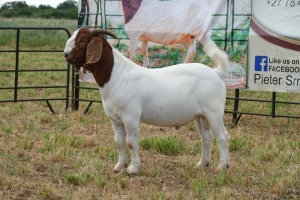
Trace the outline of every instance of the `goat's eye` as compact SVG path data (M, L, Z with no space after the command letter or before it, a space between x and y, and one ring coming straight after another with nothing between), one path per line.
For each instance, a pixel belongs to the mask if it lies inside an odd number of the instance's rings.
M83 39L79 42L83 44L85 43L88 43L89 40L87 39Z
M79 45L80 47L84 47L88 44L89 40L87 39L83 39L79 41Z

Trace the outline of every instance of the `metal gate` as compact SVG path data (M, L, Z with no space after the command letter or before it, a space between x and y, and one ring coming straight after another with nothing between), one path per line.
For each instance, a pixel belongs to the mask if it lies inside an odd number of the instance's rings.
M5 80L13 79L13 81L6 84L0 85L0 92L6 93L8 94L0 95L8 98L0 99L0 102L14 102L37 101L45 101L51 112L53 113L55 112L50 103L50 101L65 101L65 109L67 109L69 105L69 88L70 76L70 65L67 63L65 67L57 68L52 67L50 68L46 68L43 66L33 68L31 67L23 67L25 63L21 59L21 55L26 53L30 54L31 58L36 57L36 54L44 52L49 53L59 52L63 52L63 50L42 49L38 49L32 50L25 47L22 48L20 45L20 40L21 34L27 31L35 31L39 30L52 31L60 31L65 34L66 40L70 37L70 33L68 29L57 27L4 27L0 27L0 31L5 31L10 33L14 31L15 37L15 48L11 49L0 49L0 55L5 57L6 53L10 54L14 54L14 63L11 67L5 66L0 67L0 74L1 80L7 79ZM54 84L52 85L48 84L44 85L32 85L25 83L20 83L20 79L24 76L31 73L62 73L65 80L65 83L61 85ZM30 91L53 90L64 90L63 94L61 95L49 97L41 95L34 96L28 97L20 95L24 90Z

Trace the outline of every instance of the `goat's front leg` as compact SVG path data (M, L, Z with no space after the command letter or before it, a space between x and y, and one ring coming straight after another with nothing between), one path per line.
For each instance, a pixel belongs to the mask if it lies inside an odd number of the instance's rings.
M141 166L141 162L139 152L139 131L140 133L139 121L137 120L138 121L134 122L125 123L125 127L127 134L127 143L129 150L130 148L131 156L131 162L127 170L129 174L133 175L138 173Z
M126 145L126 133L124 125L122 124L111 121L113 130L114 130L114 140L118 147L119 153L118 163L114 166L114 171L116 172L120 172L123 168L127 166L127 162Z

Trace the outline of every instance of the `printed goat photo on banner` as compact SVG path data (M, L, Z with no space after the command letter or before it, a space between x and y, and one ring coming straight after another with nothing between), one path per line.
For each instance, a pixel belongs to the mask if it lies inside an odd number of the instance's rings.
M234 1L235 7L229 5L230 1L224 0L216 0L212 1L202 0L191 0L187 1L177 0L129 0L109 1L79 0L79 16L78 23L79 27L96 27L105 29L113 32L120 40L111 40L111 44L118 44L119 48L125 56L129 58L141 66L153 68L160 68L175 64L192 62L205 64L211 67L218 67L214 55L210 55L205 49L218 49L226 51L231 62L229 70L225 80L227 88L246 88L247 56L247 52L248 32L250 24L251 10L251 0L244 0ZM88 82L94 82L92 75L87 71L80 71L81 81ZM232 13L235 13L235 17L230 21Z

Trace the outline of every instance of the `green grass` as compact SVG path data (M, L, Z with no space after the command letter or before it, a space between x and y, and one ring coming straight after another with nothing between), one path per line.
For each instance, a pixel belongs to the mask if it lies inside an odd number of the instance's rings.
M299 199L300 193L300 140L299 131L300 123L299 119L275 118L258 116L244 115L237 126L232 126L231 119L231 114L225 114L225 124L231 136L229 144L231 160L231 168L223 173L216 170L219 159L219 151L216 140L213 140L210 167L203 170L193 168L199 160L202 146L194 123L190 123L176 131L172 128L164 128L141 124L140 148L142 167L139 176L128 176L125 170L117 174L113 173L113 167L116 163L118 158L118 152L115 144L111 125L102 108L102 104L94 103L86 115L81 114L88 104L81 101L79 111L65 110L65 105L63 101L50 101L57 114L51 114L45 102L35 102L0 103L0 199L162 199L295 199ZM34 55L27 53L21 53L22 69L36 69L41 67L46 69L59 68L64 68L66 63L63 61L61 53L54 54L43 53ZM65 80L64 74L54 73L28 73L20 76L20 85L34 85L63 84ZM0 24L35 26L51 24L68 26L68 22L61 20L11 19L2 19ZM270 103L241 102L240 110L255 112L270 112ZM25 90L20 93L22 98L64 95L64 90L45 91L41 90ZM1 69L14 69L14 55L10 53L1 53L0 60ZM164 56L169 54L184 55L184 48L178 50L163 48L152 48L152 52L161 53L162 59L161 64L168 62ZM276 107L278 113L299 114L300 110L297 106L283 104ZM254 98L269 99L271 94L267 92L254 92L241 90L241 96ZM14 74L8 73L0 73L0 86L13 86ZM299 94L277 93L277 99L299 102ZM99 99L99 91L83 91L81 97ZM14 95L9 92L1 90L0 99L5 99ZM202 58L209 62L209 58L199 51L197 60ZM63 48L64 44L62 40L58 45L54 43L51 48ZM228 101L226 105L227 109L232 109L232 102ZM45 43L31 48L46 48ZM81 85L90 87L96 85L85 83ZM233 90L229 90L227 96L233 96ZM7 44L6 48L13 48L13 44ZM72 24L76 25L77 21L67 21ZM235 57L238 62L240 54Z
M144 138L140 143L141 148L145 150L152 150L158 153L161 153L167 155L172 155L176 156L184 152L187 148L187 144L182 140L174 136L161 137L155 136L153 137Z

